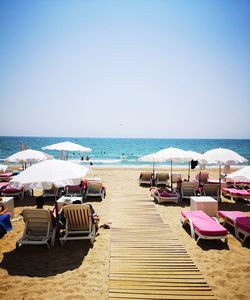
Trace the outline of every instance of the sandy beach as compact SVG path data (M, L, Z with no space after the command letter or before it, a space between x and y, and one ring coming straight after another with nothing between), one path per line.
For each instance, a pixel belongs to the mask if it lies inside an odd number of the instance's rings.
M96 241L92 248L87 241L77 241L67 242L63 248L57 243L50 251L44 246L24 246L16 250L15 243L21 236L24 226L23 220L18 217L24 207L35 207L34 199L25 199L23 200L15 199L15 215L17 220L12 222L13 230L0 239L0 299L83 299L104 300L108 298L109 280L109 263L111 230L102 228L98 230ZM229 232L228 248L221 241L206 241L202 240L197 244L191 239L189 231L182 228L179 221L180 210L189 208L189 201L184 201L181 205L169 204L154 204L164 223L169 224L173 232L184 246L212 289L215 295L219 300L230 299L250 300L250 257L249 253L250 243L249 238L244 247L235 237L232 230L228 226ZM110 220L110 213L112 209L110 201L114 193L125 191L131 193L149 193L147 188L139 186L138 181L139 175L142 169L136 168L103 168L93 167L95 175L101 178L106 188L107 194L105 200L91 202L101 217L100 225L108 224L112 227ZM240 210L246 212L250 217L250 202L243 201L235 203L223 198L218 209L230 210ZM210 178L217 178L219 173L217 169L209 169ZM175 170L187 176L187 169ZM53 201L46 201L46 207L52 207ZM191 178L199 171L191 170Z

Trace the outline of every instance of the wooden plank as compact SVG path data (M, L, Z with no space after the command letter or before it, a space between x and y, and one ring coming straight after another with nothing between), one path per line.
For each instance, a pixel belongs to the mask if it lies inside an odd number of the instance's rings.
M112 209L112 214L111 218L112 222L110 252L109 300L116 299L180 299L215 299L210 287L206 283L202 275L187 253L185 249L176 236L174 236L168 224L163 224L162 220L156 210L154 204L148 195L131 195L127 193L125 194L115 194L111 201Z

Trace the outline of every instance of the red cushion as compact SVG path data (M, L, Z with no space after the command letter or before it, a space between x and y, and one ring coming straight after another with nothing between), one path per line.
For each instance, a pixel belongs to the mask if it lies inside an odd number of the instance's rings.
M227 230L221 225L202 211L182 211L181 213L184 218L190 218L193 224L194 229L197 231L202 235L207 236L223 236L227 234Z
M245 217L240 217L236 219L236 226L240 228L249 233L250 233L250 217L248 216L243 216Z
M160 194L160 197L176 197L178 196L174 193L171 193L163 191L163 192L158 193Z
M3 188L2 192L8 194L6 193L12 194L13 193L22 192L22 189L12 188L8 188L8 187L4 189Z

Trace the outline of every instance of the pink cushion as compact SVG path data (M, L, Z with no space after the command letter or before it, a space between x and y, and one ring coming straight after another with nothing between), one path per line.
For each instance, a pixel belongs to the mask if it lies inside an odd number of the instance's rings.
M236 190L229 192L233 195L235 195L245 197L250 197L250 192L246 190L240 190L234 189Z
M164 191L159 193L160 195L160 197L176 197L178 196L174 193L169 193Z
M9 173L4 173L0 174L0 177L5 177L3 178L7 177L10 177L14 174L11 172L7 172Z
M6 188L9 184L9 182L0 182L0 189Z
M190 218L193 224L194 229L200 233L201 235L208 236L223 236L227 234L227 230L221 225L202 211L182 211L181 213L184 218Z
M228 218L232 220L233 221L234 221L238 218L240 217L244 217L246 216L243 212L237 211L218 211L218 215L223 218Z
M236 226L240 228L249 233L250 233L250 218L249 216L245 216L243 217L238 217L236 220Z

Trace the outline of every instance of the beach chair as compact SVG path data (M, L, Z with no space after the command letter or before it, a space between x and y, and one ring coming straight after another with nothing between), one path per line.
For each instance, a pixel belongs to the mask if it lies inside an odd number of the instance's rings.
M69 185L65 187L65 196L83 196L83 190L81 186L79 185Z
M223 227L225 224L229 224L234 227L235 233L236 238L240 240L243 244L247 238L248 237L250 236L250 217L248 216L244 213L240 211L218 211L217 214L217 218L221 221L223 222Z
M173 191L173 192L166 190L162 189L152 188L150 192L151 192L151 196L159 203L169 202L170 203L178 203L179 201L179 196L177 192Z
M201 171L196 175L196 179L198 182L198 186L202 186L206 183L207 183L209 176L209 172L205 171Z
M182 175L178 173L172 173L171 177L172 175L172 181L171 179L172 185L175 184L176 184L176 187L182 180Z
M198 237L198 238L196 242L198 243L199 239L204 239L208 240L217 239L223 239L227 244L227 236L228 232L227 231L219 222L216 218L209 217L207 214L202 211L182 211L181 214L181 223L183 227L185 224L189 224L191 232L191 236L195 241L195 233Z
M46 244L50 249L49 240L51 240L51 246L53 246L55 242L56 228L57 227L53 227L50 210L46 209L42 209L31 208L22 210L23 219L25 223L25 227L24 229L23 236L16 243L17 248L22 245L39 245Z
M155 184L156 186L161 185L168 185L169 175L169 173L163 172L157 172L155 178Z
M218 183L214 183L208 184L210 183L205 183L203 186L202 190L201 192L203 196L209 196L217 200L220 199L220 185Z
M43 192L42 196L45 197L54 197L56 201L58 197L59 198L61 194L61 190L58 188L54 186L53 185L51 189L44 189Z
M97 180L87 180L86 191L84 197L85 195L85 199L86 198L90 196L91 197L101 197L102 201L105 198L106 194L105 188L103 187L102 182L103 181Z
M180 187L180 191L181 199L186 198L190 199L191 197L196 196L197 196L198 181L182 181Z
M152 185L153 177L152 172L141 172L139 178L139 185Z
M24 187L17 188L13 187L10 185L6 186L8 187L2 188L1 193L2 196L10 197L14 197L16 196L20 198L18 199L22 200L24 197Z
M13 172L8 172L4 173L1 173L0 176L0 181L6 182L10 181L13 177Z
M239 198L244 199L250 199L250 191L249 189L245 190L246 189L229 188L223 188L222 190L222 194L224 197L228 197L229 196L233 202Z
M69 205L63 207L62 211L65 218L66 219L65 232L64 236L60 237L60 242L63 246L65 242L69 240L80 240L89 239L92 245L94 243L96 234L96 226L93 220L92 214L90 208L89 204L75 204Z

